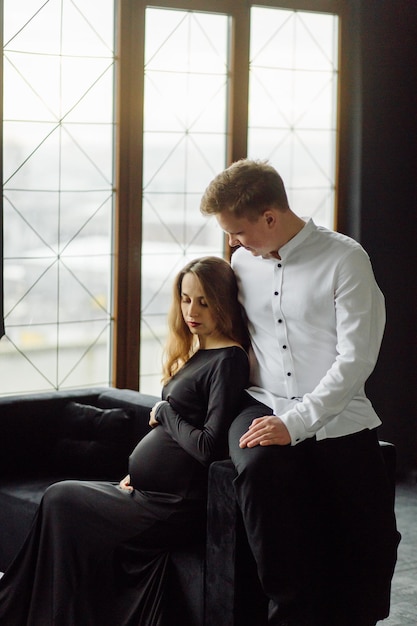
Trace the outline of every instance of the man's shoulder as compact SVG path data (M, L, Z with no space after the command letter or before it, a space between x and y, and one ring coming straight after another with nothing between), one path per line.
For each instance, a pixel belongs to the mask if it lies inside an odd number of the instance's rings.
M324 237L343 245L355 247L361 247L358 241L347 235L320 225L315 225L313 232L319 237Z
M344 251L347 253L356 251L362 253L366 253L364 249L360 243L351 237L339 232L320 226L316 226L312 233L312 239L317 245L321 246L325 243L325 249L329 250L334 249L341 253Z

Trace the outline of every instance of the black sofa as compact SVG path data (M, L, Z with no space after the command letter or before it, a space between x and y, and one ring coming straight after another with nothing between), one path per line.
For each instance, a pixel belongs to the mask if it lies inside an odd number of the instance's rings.
M23 543L45 489L54 482L67 478L102 479L118 482L127 472L128 456L136 444L148 431L149 410L158 398L130 390L94 388L4 397L0 398L0 572L5 570ZM209 473L209 490L206 545L195 545L177 550L171 554L166 604L169 626L261 626L266 623L267 601L261 590L241 519L235 500L232 482L236 473L230 460L212 463ZM392 480L393 498L395 481L395 448L390 444L380 443Z
M0 398L0 572L5 570L23 543L43 494L50 484L67 478L118 481L127 473L128 456L138 442L149 430L149 410L159 398L129 390L99 387L79 390L61 391ZM175 603L174 610L169 609L169 624L176 626L198 626L204 624L204 545L181 549L172 555L168 589L168 603ZM97 407L100 411L88 408Z

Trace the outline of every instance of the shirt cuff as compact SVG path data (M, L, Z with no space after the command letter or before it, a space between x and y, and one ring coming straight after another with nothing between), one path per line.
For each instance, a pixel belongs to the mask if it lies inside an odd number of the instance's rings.
M294 446L308 438L312 436L306 429L305 425L303 421L297 412L293 411L288 411L287 413L278 415L283 421L289 432L291 439L291 445Z

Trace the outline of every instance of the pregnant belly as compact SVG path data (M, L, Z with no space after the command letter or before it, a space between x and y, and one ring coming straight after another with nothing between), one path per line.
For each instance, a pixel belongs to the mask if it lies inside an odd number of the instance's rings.
M129 458L129 472L132 486L136 489L147 491L152 491L185 495L196 472L200 471L200 464L181 448L168 434L161 426L157 426L138 443Z

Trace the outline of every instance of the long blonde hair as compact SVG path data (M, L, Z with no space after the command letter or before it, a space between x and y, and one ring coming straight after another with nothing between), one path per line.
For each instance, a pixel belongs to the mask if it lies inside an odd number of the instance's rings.
M169 333L164 352L162 383L167 382L189 359L198 349L198 338L192 335L183 318L181 307L181 290L183 277L188 273L193 274L200 282L206 302L213 316L216 320L218 330L225 336L247 349L249 345L249 336L243 310L238 300L238 289L235 275L229 263L221 258L209 256L190 261L178 274L174 282L172 302L168 315L168 323Z

